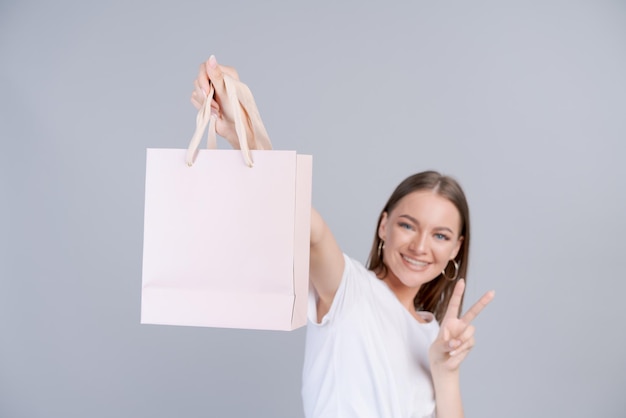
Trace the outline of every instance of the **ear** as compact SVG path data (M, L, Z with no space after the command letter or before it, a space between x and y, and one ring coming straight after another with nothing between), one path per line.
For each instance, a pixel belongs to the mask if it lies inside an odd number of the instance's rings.
M450 257L450 260L454 260L456 257L459 251L463 241L464 237L462 236L461 235L458 239L454 249L453 250Z
M381 220L379 226L378 231L378 235L381 240L385 241L386 239L386 228L388 217L387 212L383 212Z

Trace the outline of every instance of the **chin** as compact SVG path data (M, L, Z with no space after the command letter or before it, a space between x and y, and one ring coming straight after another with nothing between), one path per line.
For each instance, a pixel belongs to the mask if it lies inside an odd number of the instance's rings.
M440 272L434 272L432 267L422 272L415 272L413 271L409 273L406 271L403 277L406 280L401 280L406 286L413 287L417 287L427 283L431 282L436 279Z
M433 269L429 268L422 272L408 271L406 269L402 269L397 275L392 269L392 272L398 279L402 284L408 287L412 288L416 288L433 280L439 275L432 272Z

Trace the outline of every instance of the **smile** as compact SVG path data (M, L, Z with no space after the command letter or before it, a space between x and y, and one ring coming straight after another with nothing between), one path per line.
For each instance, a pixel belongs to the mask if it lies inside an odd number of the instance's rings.
M424 262L410 258L404 255L402 255L402 258L410 264L419 267L424 267L428 265L430 263Z

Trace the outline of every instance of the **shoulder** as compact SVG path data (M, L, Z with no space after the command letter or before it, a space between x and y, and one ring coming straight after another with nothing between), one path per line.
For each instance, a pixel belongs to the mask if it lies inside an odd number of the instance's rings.
M369 270L359 261L343 253L343 268L340 280L335 294L331 302L327 305L323 305L318 293L316 291L315 286L311 286L311 294L309 302L309 318L313 323L318 324L326 323L337 315L352 306L367 293L371 293L373 284L371 283L380 282L376 277L373 272Z
M341 284L345 283L349 285L353 280L357 286L366 283L372 282L370 283L384 284L381 280L377 278L374 272L366 268L364 264L344 253L344 268L341 280Z

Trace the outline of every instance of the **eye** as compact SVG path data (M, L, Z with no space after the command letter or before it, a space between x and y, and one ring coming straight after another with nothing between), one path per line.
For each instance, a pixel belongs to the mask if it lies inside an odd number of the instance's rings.
M408 230L413 230L413 226L405 222L399 222L398 224L400 228Z
M449 239L450 238L446 235L441 233L437 233L433 236L438 240L443 240L448 241Z

